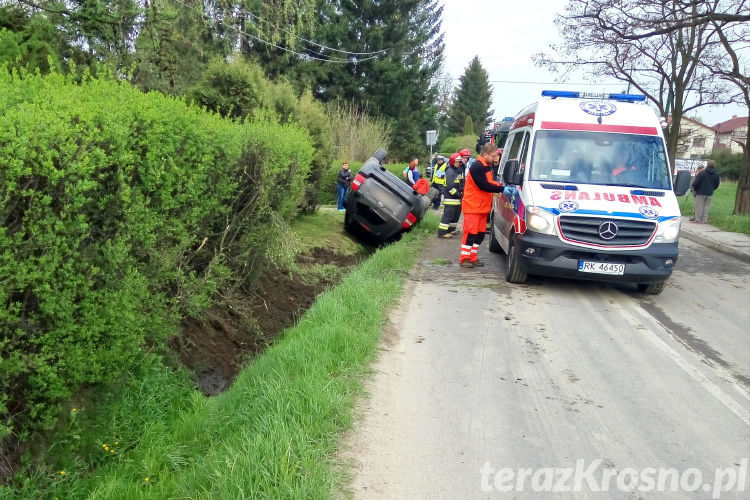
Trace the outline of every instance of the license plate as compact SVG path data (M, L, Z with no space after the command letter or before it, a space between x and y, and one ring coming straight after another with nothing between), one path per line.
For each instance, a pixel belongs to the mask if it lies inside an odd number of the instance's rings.
M580 260L579 263L579 272L615 275L624 275L625 264L620 264L601 262L596 262Z

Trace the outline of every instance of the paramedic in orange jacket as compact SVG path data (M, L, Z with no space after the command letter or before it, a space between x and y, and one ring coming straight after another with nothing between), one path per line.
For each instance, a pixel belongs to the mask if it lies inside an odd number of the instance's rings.
M460 266L467 268L477 267L485 265L478 258L478 248L484 238L488 216L492 208L493 193L503 192L503 185L493 180L492 166L498 159L497 147L488 143L482 148L480 156L473 163L469 169L466 179L462 203L463 221L463 238L460 259Z

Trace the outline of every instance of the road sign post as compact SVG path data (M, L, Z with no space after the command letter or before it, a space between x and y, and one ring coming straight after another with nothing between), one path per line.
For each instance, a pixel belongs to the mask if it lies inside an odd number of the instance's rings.
M436 130L430 130L426 131L426 144L430 146L430 158L432 158L432 147L436 144L438 133Z

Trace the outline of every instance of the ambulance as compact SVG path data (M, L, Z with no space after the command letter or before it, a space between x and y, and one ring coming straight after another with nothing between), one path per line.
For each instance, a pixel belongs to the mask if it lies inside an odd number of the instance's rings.
M677 198L687 192L691 174L681 171L673 182L660 121L641 95L621 94L594 94L564 91L542 91L542 100L527 107L516 116L509 133L497 173L505 187L503 192L495 195L491 214L490 251L508 255L506 280L513 283L524 283L529 275L635 283L640 292L656 295L662 292L677 260L681 218Z

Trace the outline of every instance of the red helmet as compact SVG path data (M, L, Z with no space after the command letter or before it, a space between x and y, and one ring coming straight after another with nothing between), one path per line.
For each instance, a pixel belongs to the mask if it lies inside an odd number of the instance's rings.
M455 153L451 155L449 159L449 165L451 166L455 166L455 161L460 155L459 153Z
M461 150L460 149L459 154L461 156L471 156L471 154L469 150L465 148Z

